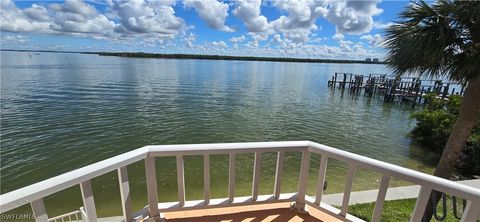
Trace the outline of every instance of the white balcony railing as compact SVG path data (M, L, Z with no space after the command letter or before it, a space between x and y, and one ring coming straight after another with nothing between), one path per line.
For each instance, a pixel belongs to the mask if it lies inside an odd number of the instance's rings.
M371 220L379 222L391 176L422 186L410 221L420 221L432 190L443 192L467 200L467 206L464 211L462 221L474 221L480 216L480 190L448 180L351 153L313 142L305 141L293 141L289 142L230 143L216 144L172 145L160 145L146 146L78 169L19 189L0 196L0 214L29 203L37 221L49 221L42 198L76 185L80 185L87 220L92 222L97 220L94 198L90 182L94 178L117 169L118 174L124 221L132 221L141 218L153 218L159 221L161 212L231 206L280 202L294 202L293 207L300 211L304 210L306 205L313 207L341 219L354 221L359 219L348 214L349 199L356 170L360 168L377 172L382 175L377 199ZM155 166L155 157L161 156L176 156L178 192L178 201L170 203L158 203L157 184ZM342 206L338 209L326 204L322 203L323 186L329 158L348 164L348 173L343 197ZM184 162L182 156L203 155L204 171L204 200L190 201L185 201ZM147 206L138 212L134 213L131 206L127 165L141 160L145 161L145 165L148 200ZM210 199L210 167L209 156L213 154L229 154L229 174L228 197L221 199ZM235 197L235 156L239 153L255 153L252 188L252 196L244 197ZM285 152L302 152L302 156L298 186L297 193L281 193L280 189ZM277 158L274 193L270 195L259 195L258 190L261 168L261 156L262 152L277 152ZM306 195L310 157L312 153L321 155L316 193L314 197Z

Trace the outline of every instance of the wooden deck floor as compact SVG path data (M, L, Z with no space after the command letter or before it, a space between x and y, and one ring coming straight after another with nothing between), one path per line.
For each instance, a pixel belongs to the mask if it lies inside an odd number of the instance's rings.
M309 208L309 214L304 214L298 213L290 209L289 203L277 203L275 204L266 204L250 206L232 207L220 208L204 210L193 210L176 212L164 213L165 221L170 222L297 222L301 221L322 222L326 221L330 222L342 221L338 219L313 208Z

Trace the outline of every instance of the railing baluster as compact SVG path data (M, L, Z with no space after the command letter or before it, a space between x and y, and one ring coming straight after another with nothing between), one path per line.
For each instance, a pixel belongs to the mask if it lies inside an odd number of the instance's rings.
M258 188L260 179L261 161L261 157L262 153L260 152L255 152L254 161L253 181L252 184L252 198L254 201L257 200L258 196Z
M83 200L84 208L86 212L87 216L89 222L96 222L97 220L97 216L92 189L90 180L88 180L81 183L80 184L81 191Z
M126 222L128 222L132 220L132 215L133 213L131 203L131 199L129 185L127 166L122 167L117 169L119 184L121 196L122 208L124 218Z
M348 209L348 206L351 192L354 178L356 169L356 167L352 165L349 165L347 176L347 180L346 185L344 191L341 210L340 215L345 217L347 213Z
M464 213L462 217L461 222L464 222L475 221L479 218L480 214L480 200L478 199L475 201L468 201L467 205L464 211Z
M147 189L149 208L149 217L152 219L159 220L156 218L159 218L158 201L157 181L156 177L155 158L153 157L146 157L145 160L145 167L146 177Z
M203 157L204 165L203 163L204 171L204 195L205 205L208 205L210 201L210 169L209 154L204 154Z
M305 211L305 198L308 182L310 159L311 153L307 150L306 150L302 152L302 154L301 167L300 172L298 190L298 194L296 202L294 208L299 211Z
M178 196L179 206L181 206L181 207L185 205L185 190L184 171L184 163L183 156L181 155L177 155L176 158L177 178L178 192Z
M235 183L236 161L236 157L235 153L230 153L229 156L229 191L228 189L229 201L232 202L233 202L235 195Z
M412 222L421 221L422 218L429 199L430 194L432 190L429 186L425 185L423 185L420 190L419 195L417 199L416 204L414 210L413 216L412 216L410 221Z
M277 160L275 177L274 196L275 199L279 199L279 198L281 191L281 179L283 172L284 154L284 152L283 151L279 151L277 154Z
M390 176L384 174L381 180L380 186L376 201L374 210L371 221L373 222L377 222L380 221L382 210L383 212L383 206L388 188L390 179Z
M85 211L83 206L82 206L79 208L82 221L88 221L88 219Z
M35 217L35 221L38 222L48 222L48 217L44 204L43 200L42 198L31 202L31 206L33 213Z
M327 166L328 158L326 155L322 155L321 158L318 175L315 203L316 205L320 205L321 200L323 192L323 188L324 188L326 172Z

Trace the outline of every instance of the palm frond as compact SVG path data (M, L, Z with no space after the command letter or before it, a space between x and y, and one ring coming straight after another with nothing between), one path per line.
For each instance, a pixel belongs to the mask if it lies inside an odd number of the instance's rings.
M479 51L480 45L476 48L475 41L480 44L480 40L473 39L480 36L471 37L478 31L480 35L479 20L480 22L480 2L473 3L455 2L443 0L436 3L431 6L423 1L412 3L408 6L406 10L400 14L400 20L386 30L386 39L384 43L388 51L386 60L389 64L389 68L397 75L401 75L405 73L416 73L423 76L432 77L447 75L452 79L456 80L465 81L478 75L479 71L478 67L480 63Z

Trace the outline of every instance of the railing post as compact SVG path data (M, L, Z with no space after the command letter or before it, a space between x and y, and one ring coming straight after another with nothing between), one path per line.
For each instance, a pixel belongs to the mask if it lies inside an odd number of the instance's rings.
M208 205L210 201L210 167L209 158L209 154L204 154L203 158L204 176L204 195L205 205Z
M185 205L185 189L184 170L184 163L183 156L181 155L177 155L176 158L177 178L178 192L178 196L179 206L182 207Z
M383 175L380 186L379 190L375 204L375 206L371 221L373 222L377 222L380 221L382 210L383 212L383 206L388 188L390 179L390 176L386 175Z
M317 184L316 195L315 203L316 205L320 205L323 192L323 190L325 182L326 171L328 159L329 158L325 155L321 155L321 159L319 168Z
M31 202L31 206L35 219L36 222L48 222L48 215L47 215L43 200L44 199L38 199L36 200Z
M236 162L236 157L235 153L230 153L229 156L229 187L228 194L230 203L231 202L233 202L235 195L235 186Z
M356 167L352 165L349 165L347 176L347 181L345 187L345 191L344 189L342 204L341 211L339 215L345 217L347 213L348 209L348 206L352 188L354 178L356 169Z
M255 202L257 200L258 196L258 188L260 179L261 161L261 157L262 153L260 152L255 152L254 161L254 167L252 185L252 198Z
M90 180L88 180L81 183L80 184L81 191L84 205L84 208L86 212L87 216L89 222L96 222L97 220L97 216L92 189Z
M158 198L157 185L156 174L155 161L154 157L145 157L145 169L146 175L147 191L149 207L149 216L152 220L152 218L156 221L160 221L160 217L158 207Z
M469 201L468 202L466 207L464 211L464 215L462 217L461 222L464 222L475 221L479 218L480 214L480 201L478 198L477 200Z
M422 218L426 207L429 200L430 194L432 190L429 186L428 188L427 185L422 185L421 189L420 190L419 195L417 199L413 214L410 221L412 222L421 221Z
M133 218L132 219L133 210L132 212L131 199L129 185L128 175L127 166L122 167L117 169L118 175L119 184L121 196L122 208L124 218L126 222L130 222Z
M307 150L304 150L302 153L301 167L300 171L299 182L298 188L297 199L293 206L293 208L297 211L302 213L306 213L305 206L305 197L308 183L308 179L310 160L311 153Z
M284 154L284 152L283 151L279 151L277 154L277 160L275 177L274 196L275 199L279 199L281 191L281 179L283 172Z

